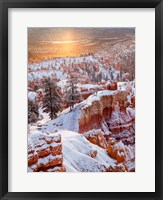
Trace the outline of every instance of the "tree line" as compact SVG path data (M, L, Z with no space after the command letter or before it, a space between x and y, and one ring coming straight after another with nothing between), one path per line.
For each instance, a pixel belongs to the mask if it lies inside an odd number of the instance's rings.
M39 106L39 103L35 100L37 99L33 100L35 101L28 99L28 123L34 123L38 121L39 117L39 107L42 107L43 111L43 112L48 113L51 120L55 119L57 117L57 113L62 111L65 106L68 107L70 107L70 112L73 109L75 104L81 101L81 95L78 86L78 82L76 77L73 77L72 73L70 71L70 76L67 82L66 86L64 90L64 94L62 96L61 89L57 84L56 80L52 78L44 78L43 85L43 96L42 101Z

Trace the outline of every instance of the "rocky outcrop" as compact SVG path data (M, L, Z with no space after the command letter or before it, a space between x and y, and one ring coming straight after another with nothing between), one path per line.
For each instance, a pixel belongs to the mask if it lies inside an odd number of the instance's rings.
M83 100L87 99L89 96L93 94L97 91L109 90L113 91L117 90L118 86L117 88L117 82L113 81L115 82L101 82L97 84L99 85L93 85L92 83L92 87L86 88L82 88L80 89L81 95Z
M31 172L40 172L38 171L47 172L63 172L67 170L62 166L63 160L62 150L61 137L60 135L45 133L37 133L29 135L28 146L28 171Z
M125 164L124 166L121 162L120 164L117 164L109 166L109 169L108 167L107 172L126 172L127 170L125 166Z
M94 130L87 132L85 132L84 135L86 138L88 140L92 143L99 146L100 147L104 149L108 148L107 147L107 142L103 132L101 129L96 129L98 130Z
M131 102L134 109L135 107L135 97L134 95L131 99Z
M124 91L103 91L98 94L98 98L95 94L93 97L91 95L91 102L88 97L87 106L82 107L79 119L79 132L83 134L90 142L99 146L107 150L110 157L116 160L117 164L116 166L117 167L108 169L110 171L134 171L135 169L134 165L135 155L134 156L135 148L135 112L134 107L127 104L127 97L128 93ZM118 164L123 164L118 167L117 169Z
M111 136L117 140L117 141L121 141L126 144L134 144L135 142L135 112L134 107L127 104L127 96L128 96L127 92L123 91L101 91L99 96L93 95L95 96L91 96L91 102L89 102L89 98L86 100L88 101L87 105L81 108L79 120L78 119L79 127L79 133L83 133L88 132L95 129L100 129L106 134L105 137L107 139Z
M123 164L125 167L126 171L135 171L135 145L125 145L121 142L123 141L117 142L114 138L110 138L108 142L108 155L113 158L117 160L117 163L123 163Z
M110 133L111 131L111 136L117 140L118 141L122 141L124 144L129 145L134 144L135 142L135 111L133 108L129 107L123 108L125 107L121 107L118 105L114 107L114 108L112 111L111 116L106 118L105 120L109 128Z
M111 138L110 138L108 142L108 152L109 156L110 156L115 159L116 159L118 163L121 163L125 161L126 156L124 150L124 145L121 143L117 143L117 145L115 139Z
M127 99L127 92L123 91L113 91L105 90L100 92L100 96L99 94L97 99L95 94L93 98L91 96L91 102L89 103L85 106L81 108L81 111L78 123L79 123L79 133L87 132L93 129L97 129L101 128L101 125L103 118L110 117L115 104L118 102L119 102L125 106ZM86 100L89 102L89 98Z

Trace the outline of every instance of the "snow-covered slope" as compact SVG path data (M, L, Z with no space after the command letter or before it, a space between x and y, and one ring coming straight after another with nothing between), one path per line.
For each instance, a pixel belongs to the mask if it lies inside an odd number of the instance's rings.
M61 171L63 172L65 167L66 172L103 172L108 171L109 167L115 168L115 160L108 156L107 151L91 143L81 134L76 133L71 131L59 131L54 134L47 133L42 133L38 132L30 135L28 138L29 142L28 143L28 162L29 166L28 171L30 172L45 171L50 172ZM61 147L62 144L62 149Z
M60 113L59 112L57 118L51 121L47 115L43 115L44 118L36 123L29 126L29 135L40 133L41 134L47 133L48 134L57 134L61 135L62 150L63 158L63 165L66 169L67 172L94 172L117 171L124 171L126 170L122 163L127 163L126 166L130 170L134 170L134 108L126 107L121 103L121 110L118 103L127 101L127 91L122 89L114 91L108 90L99 91L80 103L76 104L71 112L69 107ZM115 145L111 144L111 150L108 155L108 138L112 137L115 138ZM121 150L117 150L117 145L125 142ZM100 146L100 138L102 144L104 141L105 145ZM118 164L122 164L120 168ZM51 171L55 169L47 169ZM40 115L42 111L40 108ZM110 120L107 120L108 116ZM133 156L127 156L128 154ZM59 169L63 171L63 168ZM131 84L127 84L127 86Z
M107 169L110 165L114 166L115 160L109 157L106 150L103 149L91 143L81 134L69 131L58 131L61 135L63 148L64 166L65 166L68 172L77 172L75 171L82 172L94 172L107 171Z
M38 129L39 131L44 132L48 131L52 133L57 130L66 130L78 132L79 130L79 126L78 122L80 115L81 109L84 109L92 105L93 102L101 100L100 99L100 97L105 96L111 96L119 93L117 92L119 91L115 91L103 90L105 91L100 91L95 94L91 95L90 97L78 104L75 104L75 105L72 111L70 111L70 108L65 109L63 112L59 113L57 118L51 121L47 115L46 116L47 117L37 122L37 124L34 124L30 126L30 128L29 132L33 131ZM37 126L39 123L39 127ZM45 116L45 114L43 115Z

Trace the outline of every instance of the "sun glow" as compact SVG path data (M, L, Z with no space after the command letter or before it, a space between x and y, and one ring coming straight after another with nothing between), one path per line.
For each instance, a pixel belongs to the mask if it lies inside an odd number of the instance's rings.
M69 31L66 32L66 30L63 34L63 37L64 41L69 41L73 40L74 36L73 38L73 34L72 31L69 30Z

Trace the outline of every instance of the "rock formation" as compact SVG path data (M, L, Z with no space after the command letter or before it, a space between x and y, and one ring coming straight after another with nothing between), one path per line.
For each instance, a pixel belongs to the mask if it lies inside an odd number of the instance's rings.
M117 160L117 165L120 163L124 166L118 168L116 167L114 169L110 167L109 171L116 171L116 170L120 171L124 171L124 167L126 171L133 171L135 170L134 166L135 154L134 155L135 149L135 111L133 106L128 105L127 101L127 97L128 93L125 91L112 91L108 92L103 91L98 97L94 96L94 100L90 101L86 106L82 107L79 119L79 132L83 134L90 142L108 150L108 155L113 158ZM132 101L136 100L133 96Z
M103 132L101 129L96 129L98 130L94 130L87 132L85 132L84 135L86 138L87 139L92 143L97 145L102 148L106 149L107 147L107 142Z
M63 159L62 150L61 137L60 135L45 133L37 133L29 135L28 146L28 171L39 172L39 171L46 172L62 172L66 171L64 166L62 166Z
M125 107L125 104L127 100L127 92L123 91L103 91L100 93L104 95L98 96L100 98L98 99L97 100L95 95L94 97L96 98L91 103L81 109L80 117L78 122L79 124L79 133L81 133L89 131L93 129L97 129L101 128L101 125L103 118L110 117L115 104L118 102L122 102ZM89 97L88 100L89 102Z

